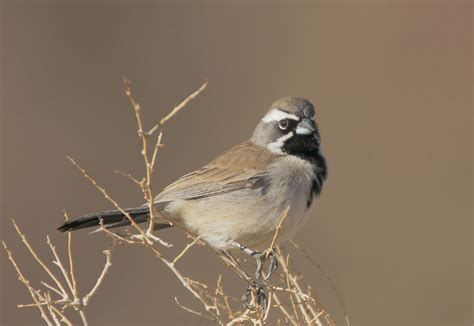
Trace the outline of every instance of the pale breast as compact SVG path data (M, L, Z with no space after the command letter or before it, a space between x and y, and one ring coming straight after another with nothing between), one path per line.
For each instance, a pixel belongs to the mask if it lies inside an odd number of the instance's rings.
M170 205L169 210L176 210L181 220L189 231L200 236L214 247L224 249L230 249L226 240L233 240L253 249L259 250L268 247L285 210L290 207L289 212L282 226L279 237L280 241L290 238L303 225L308 215L307 201L311 193L311 187L314 177L314 170L310 163L298 158L289 156L281 156L266 168L264 186L255 188L246 188L220 195L194 200L184 200L178 206Z
M313 165L307 161L293 156L286 156L281 158L282 162L274 163L273 170L273 177L272 179L274 184L273 191L271 195L274 207L278 208L275 218L273 222L274 228L280 222L283 212L289 207L289 212L282 225L280 236L280 240L285 240L292 237L303 225L309 216L309 209L307 206L308 199L311 195L311 189L315 174Z

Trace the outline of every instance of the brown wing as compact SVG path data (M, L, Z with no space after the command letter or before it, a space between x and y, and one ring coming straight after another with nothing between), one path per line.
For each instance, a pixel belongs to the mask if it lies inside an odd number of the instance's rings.
M218 195L247 188L252 189L265 187L265 183L266 167L277 155L248 141L238 145L234 146L222 155L200 169L185 175L164 189L155 199L156 202L162 202L180 199L185 199L189 200Z

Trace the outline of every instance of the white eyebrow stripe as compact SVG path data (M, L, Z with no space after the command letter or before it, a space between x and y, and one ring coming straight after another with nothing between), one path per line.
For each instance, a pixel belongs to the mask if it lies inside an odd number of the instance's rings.
M278 109L273 109L262 118L262 122L263 121L266 123L268 123L272 121L279 121L283 119L287 118L298 121L299 120L298 116L284 112Z

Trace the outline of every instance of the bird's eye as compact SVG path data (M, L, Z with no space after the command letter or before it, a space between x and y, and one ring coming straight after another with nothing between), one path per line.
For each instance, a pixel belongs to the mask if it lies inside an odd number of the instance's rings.
M288 120L286 119L284 119L280 121L279 124L279 128L282 130L286 130L288 128L289 124Z

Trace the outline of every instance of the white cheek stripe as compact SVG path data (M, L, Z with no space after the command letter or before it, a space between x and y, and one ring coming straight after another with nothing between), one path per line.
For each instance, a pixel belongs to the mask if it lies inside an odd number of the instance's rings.
M266 114L262 119L265 123L268 123L272 121L279 121L286 118L292 119L298 121L299 119L296 115L287 113L277 109L273 109L273 110Z
M289 132L289 133L281 137L276 141L268 144L267 147L270 151L271 151L278 154L283 154L282 150L281 149L285 141L293 136L294 134L293 132Z

